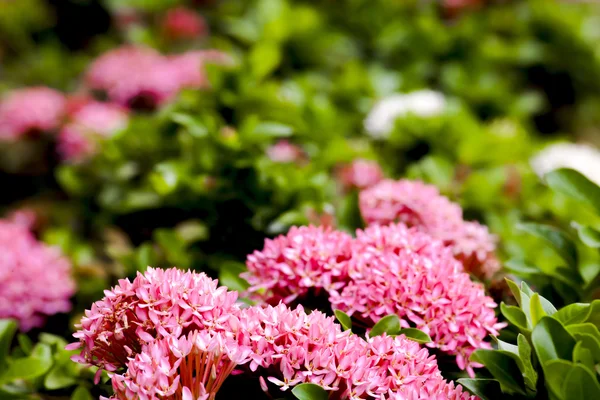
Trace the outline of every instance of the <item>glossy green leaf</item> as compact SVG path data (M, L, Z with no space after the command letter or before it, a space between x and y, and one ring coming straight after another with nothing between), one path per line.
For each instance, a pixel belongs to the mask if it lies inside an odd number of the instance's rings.
M51 351L48 345L42 344L37 344L33 350L31 356L15 360L11 363L5 372L0 377L0 382L6 383L21 379L26 380L32 379L40 376L47 372L52 365L52 358Z
M340 310L335 310L334 313L336 317L336 318L340 323L344 330L352 330L352 323L351 319L347 314Z
M538 293L534 293L529 302L531 319L532 321L532 326L535 326L542 317L547 315L542 306Z
M500 306L501 311L504 316L509 322L523 331L527 331L529 330L526 316L522 310L518 307L514 306L509 306L502 302Z
M30 355L33 347L33 344L31 340L27 335L23 334L18 334L17 337L19 344L20 347L24 354L28 356Z
M591 305L588 303L576 303L565 306L558 311L552 316L561 322L566 326L572 324L582 323L587 320L591 312Z
M399 334L403 334L409 339L415 341L419 343L430 343L432 340L430 336L421 330L414 328L404 328L399 331Z
M533 330L531 338L537 357L542 365L551 360L559 359L568 360L572 360L572 353L576 343L573 337L563 326L559 321L551 317L545 316L539 322Z
M18 327L16 321L9 319L0 319L0 367L4 363L8 354L11 342L16 332Z
M557 360L551 360L545 363L543 367L545 374L545 383L547 387L556 398L567 400L568 398L563 397L562 391L563 384L569 372L574 365L571 361L555 359Z
M400 321L397 315L391 314L384 317L375 324L369 333L369 337L373 337L381 335L386 332L389 335L397 335L400 331Z
M329 396L327 391L320 386L315 384L309 383L303 383L295 386L292 390L292 392L297 399L302 400L327 400Z
M523 370L522 370L525 380L525 382L528 388L535 391L537 382L538 376L537 372L533 366L531 356L532 351L531 346L525 336L519 333L517 338L518 348L518 353L523 365Z
M540 274L541 270L537 267L527 263L525 261L516 259L512 259L504 263L505 269L517 275L522 276L527 276Z
M456 381L471 393L476 396L483 400L501 400L506 397L503 396L500 384L497 380L493 379L479 379L461 378Z
M44 378L44 387L49 390L55 390L68 387L75 385L77 381L75 376L72 375L70 370L60 365L55 365Z
M582 323L578 324L573 324L566 326L566 330L572 335L579 334L579 333L584 334L588 334L600 340L600 332L597 327L593 324L589 323Z
M592 371L585 367L579 364L575 364L570 370L562 386L562 393L565 398L572 399L580 399L584 400L591 399L600 399L600 385L597 380Z
M569 266L575 268L577 265L577 252L575 244L569 236L562 231L551 226L533 223L522 223L517 225L518 229L538 237L546 241Z
M565 168L553 171L545 175L545 180L552 189L570 196L578 200L586 203L593 207L600 213L600 188L594 183L580 173L574 170Z
M586 367L591 371L594 371L595 367L594 357L590 349L586 348L582 341L577 342L573 352L573 357L572 361L577 364L578 363L582 364Z
M471 360L483 364L491 374L500 384L504 393L512 393L525 394L525 385L521 370L516 360L518 357L511 353L495 350L477 349L471 356Z
M518 285L513 281L507 278L505 278L505 280L509 287L519 306L521 305L521 294L520 296L521 291Z
M268 75L277 68L281 61L281 51L276 43L264 42L260 42L252 48L249 54L248 59L252 73L256 79L261 79Z

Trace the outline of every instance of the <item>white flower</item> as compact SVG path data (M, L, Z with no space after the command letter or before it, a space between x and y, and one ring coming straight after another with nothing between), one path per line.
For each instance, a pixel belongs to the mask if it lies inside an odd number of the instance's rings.
M364 122L365 131L372 137L379 138L388 136L394 126L395 120L399 117L412 113L418 116L425 117L429 117L441 114L445 110L446 104L446 100L443 94L430 90L422 90L406 94L397 94L386 97L376 103L368 115Z
M600 186L600 151L592 147L587 145L567 143L559 143L546 147L530 160L530 165L538 176L542 177L547 173L560 168L570 168L579 172Z

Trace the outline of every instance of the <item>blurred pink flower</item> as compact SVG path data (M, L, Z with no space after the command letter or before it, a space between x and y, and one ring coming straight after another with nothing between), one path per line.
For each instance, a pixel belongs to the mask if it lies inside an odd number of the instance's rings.
M455 256L464 263L465 270L479 277L490 278L501 268L500 264L495 254L497 238L488 232L487 228L476 222L464 221L461 207L441 195L436 187L419 181L403 180L396 181L390 180L385 180L360 192L359 199L360 211L367 224L388 224L392 222L401 222L411 227L415 227L442 241L453 249Z
M195 51L168 57L162 55L153 49L145 47L124 46L106 53L93 62L86 75L86 82L89 88L106 92L110 100L122 105L137 109L153 109L173 99L181 89L188 87L200 88L208 85L203 69L204 63L208 62L221 63L227 63L232 60L224 53L214 50Z
M162 21L162 30L167 37L171 39L192 39L208 35L208 27L204 18L194 11L185 7L176 7L167 11L167 12Z
M383 172L377 162L369 160L359 159L353 161L349 164L345 165L338 169L337 174L339 180L345 190L358 189L365 189L381 181L384 177Z
M281 235L273 239L266 239L263 251L256 251L247 257L248 272L241 274L251 285L248 291L252 297L275 305L280 301L289 304L305 296L312 288L313 294L317 294L321 288L327 291L340 288L346 279L346 263L350 256L352 239L350 235L324 227L307 226L309 227L292 227L287 235Z
M71 276L71 263L63 257L58 249L49 247L42 243L37 241L26 225L0 219L0 318L13 318L17 320L21 331L27 331L32 328L42 326L47 316L70 311L72 307L69 298L75 293L75 283Z
M51 132L58 128L64 114L66 102L65 97L57 91L46 87L32 87L12 91L4 98L0 104L0 140L13 140L32 133Z
M85 159L93 154L96 149L96 141L109 137L118 131L126 127L128 120L128 115L127 110L115 104L92 101L84 105L77 107L71 116L70 122L62 128L58 137L58 151L62 159L66 161L75 162Z
M271 161L279 163L291 163L299 161L303 159L305 155L301 147L290 142L286 140L280 140L275 144L269 147L266 151L267 156Z
M458 366L462 369L467 368L472 375L472 370L468 360L471 353L477 348L491 348L490 344L484 341L490 335L497 335L504 324L498 323L493 308L497 306L492 299L486 296L483 285L471 281L468 274L464 273L462 265L452 255L451 250L438 241L414 228L408 228L402 224L394 224L387 226L375 225L357 233L352 256L348 263L349 283L338 291L331 293L330 301L335 306L371 326L388 314L399 315L403 329L414 326L429 334L433 341L427 345L456 356Z

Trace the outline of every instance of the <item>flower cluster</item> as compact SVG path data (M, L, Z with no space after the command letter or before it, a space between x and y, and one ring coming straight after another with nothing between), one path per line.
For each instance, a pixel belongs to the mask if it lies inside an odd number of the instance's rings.
M58 140L57 150L63 160L72 161L78 161L86 158L95 152L96 142L99 139L109 137L118 131L125 128L128 122L128 117L127 110L115 104L109 103L103 103L95 101L89 101L88 103L76 108L71 114L69 123L64 126L59 133Z
M69 299L75 291L75 284L71 276L71 266L68 260L61 255L58 249L49 247L37 241L29 229L28 224L4 220L0 220L0 318L13 318L17 320L21 331L26 331L42 325L46 317L58 313L70 311L71 307Z
M287 235L281 235L274 239L266 239L263 251L256 251L247 257L248 272L241 276L250 283L250 292L255 294L254 298L266 300L269 304L276 304L280 301L289 304L306 295L310 289L317 292L322 288L327 292L338 289L343 286L347 276L346 271L346 262L350 259L352 239L350 235L324 227L307 226L309 227L292 227Z
M491 347L485 340L490 335L496 335L504 325L497 322L494 310L496 305L490 297L486 296L482 284L471 281L468 274L464 272L461 264L452 255L451 251L440 242L413 228L408 228L402 224L393 224L388 226L375 225L357 233L357 238L353 247L353 255L348 264L349 284L338 293L333 293L330 299L333 305L371 326L384 316L394 314L400 317L402 328L414 326L431 335L432 341L428 345L455 356L459 367L473 373L468 360L474 349Z
M375 104L367 116L364 122L364 127L366 131L371 137L380 138L389 136L394 127L395 121L399 118L409 114L413 114L422 117L431 117L443 113L446 107L446 100L443 94L430 90L422 90L406 94L396 94L384 98Z
M242 308L234 303L237 294L226 290L205 275L171 269L164 271L150 268L144 275L139 274L132 283L124 279L88 312L75 336L80 340L68 348L83 347L81 355L74 360L81 362L90 362L111 371L114 399L192 399L213 400L224 381L239 366L246 366L240 372L258 374L263 390L269 391L265 379L284 390L299 383L312 382L336 393L335 399L406 399L430 399L441 394L447 399L475 399L442 378L434 357L424 348L402 336L392 338L384 335L366 341L348 331L343 332L333 319L317 311L307 314L300 306L293 310L284 305Z
M65 113L66 99L61 93L46 87L31 87L12 91L8 95L0 104L0 140L13 140L33 133L52 132L58 128Z
M456 357L459 366L472 372L467 362L469 356L476 348L489 348L489 343L484 341L489 334L495 335L502 326L495 317L493 300L485 294L483 286L472 281L460 262L453 257L452 250L441 241L435 239L415 228L409 228L402 224L394 224L387 226L375 225L357 233L357 238L353 239L344 233L321 227L308 227L292 228L288 234L266 241L264 249L248 256L247 262L248 272L242 275L251 285L247 293L251 298L272 304L281 301L288 304L296 303L299 298L324 290L332 306L347 312L363 325L372 326L385 315L395 314L401 318L403 327L415 326L427 332L433 339L432 345Z
M168 10L162 22L162 29L166 37L173 39L193 39L198 37L205 36L208 32L208 27L204 19L197 13L185 7L175 7L175 8Z
M214 50L204 51L197 51L171 56L165 56L153 49L145 47L124 46L108 52L98 58L90 67L86 76L86 83L88 87L94 90L105 92L110 100L127 107L142 109L153 109L171 99L181 90L188 87L206 87L208 83L202 66L207 62L222 63L228 63L232 60L223 53Z
M456 258L462 261L466 271L483 278L491 278L500 268L500 264L495 255L496 239L486 227L476 222L464 221L460 206L441 195L436 187L418 181L404 180L395 181L391 180L384 180L373 186L361 191L359 198L360 211L365 221L369 224L388 224L392 222L401 222L411 227L415 227L450 246Z
M358 189L365 189L381 181L384 177L383 172L377 162L363 159L358 159L353 161L349 164L345 165L338 169L337 174L338 179L342 186L345 190Z
M274 162L281 163L291 163L299 161L303 159L305 155L302 148L286 140L281 140L267 149L266 153L269 159Z

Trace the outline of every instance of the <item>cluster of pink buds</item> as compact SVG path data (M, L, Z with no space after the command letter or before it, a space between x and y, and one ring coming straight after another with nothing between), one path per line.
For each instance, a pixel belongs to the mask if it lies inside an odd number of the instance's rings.
M356 240L344 233L321 227L308 227L292 228L288 234L266 241L264 249L248 256L247 263L248 271L242 275L251 285L247 293L252 299L272 304L282 301L287 304L294 304L303 299L323 293L332 306L348 313L362 326L370 327L389 313L400 317L403 327L417 327L430 335L434 341L428 345L455 356L459 366L473 374L472 365L468 363L469 355L477 348L491 348L485 340L488 335L496 335L503 325L497 322L494 310L496 304L485 293L483 285L473 282L446 245L415 228L409 228L402 224L393 224L388 226L375 225L364 230L358 230Z
M475 400L472 396L444 380L432 355L424 348L402 336L393 338L385 335L365 340L342 329L333 319L317 311L307 314L301 306L293 310L284 305L242 307L236 302L237 293L229 291L205 275L171 269L163 270L149 268L145 274L140 274L132 281L122 280L87 312L75 337L80 340L67 348L82 348L81 355L73 357L75 361L94 364L110 372L114 393L113 399L148 399L213 400L229 375L236 373L256 374L264 391L269 391L268 382L284 391L297 384L310 382L320 385L329 392L332 399L422 399L441 398L456 400Z
M466 271L478 277L488 279L492 277L500 268L500 264L495 254L497 238L490 233L486 227L476 222L464 221L461 207L439 193L436 187L419 181L403 180L396 181L390 180L384 180L373 186L361 191L359 201L360 211L367 224L379 224L383 225L395 222L401 222L411 227L415 227L450 246L456 258L462 262Z

